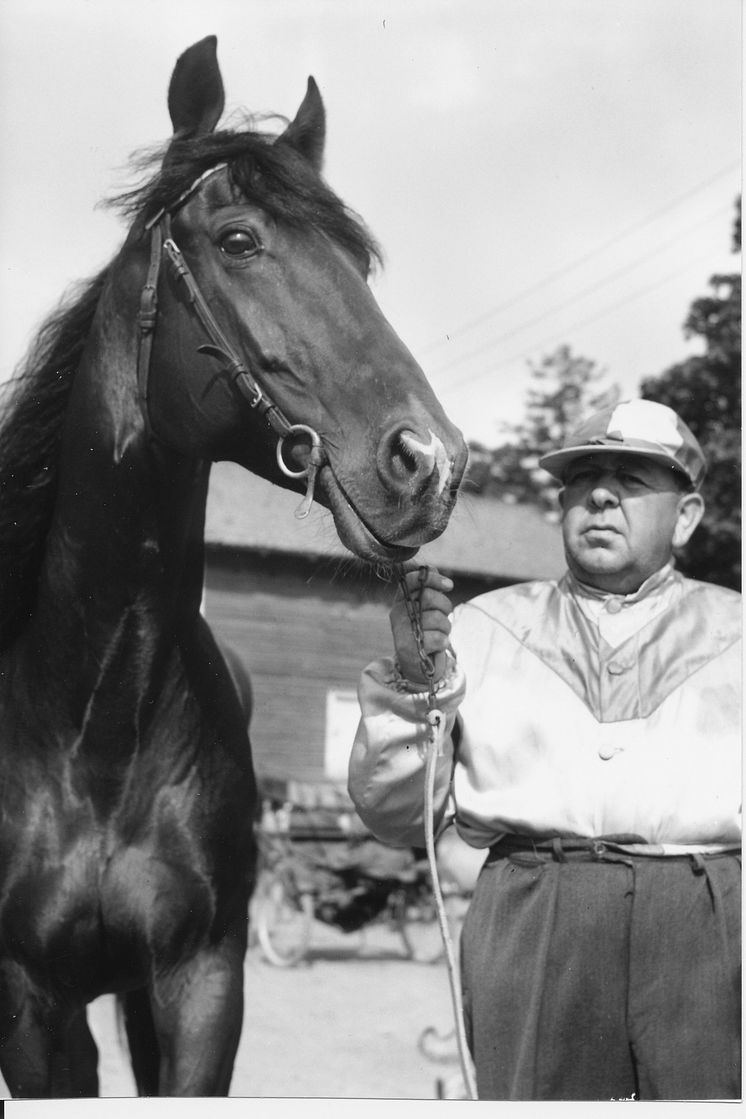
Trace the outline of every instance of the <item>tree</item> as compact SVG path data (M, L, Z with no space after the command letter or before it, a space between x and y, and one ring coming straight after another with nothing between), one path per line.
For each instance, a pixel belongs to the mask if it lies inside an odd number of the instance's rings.
M706 505L706 515L687 547L678 558L679 566L689 575L739 590L741 579L741 283L739 273L713 275L710 279L710 293L694 300L684 324L686 337L699 336L704 342L704 352L672 366L659 376L645 379L641 385L641 396L667 405L674 409L688 425L701 444L709 465L702 490ZM735 253L740 250L740 202L738 198L731 245Z
M618 386L605 384L606 373L590 359L573 354L569 345L561 345L537 364L529 363L531 381L527 390L525 419L517 425L505 425L507 440L493 451L478 444L470 444L470 465L467 484L471 490L481 494L497 496L506 501L532 503L553 514L557 512L556 485L538 465L541 456L561 445L566 434L588 413L616 402L620 394Z

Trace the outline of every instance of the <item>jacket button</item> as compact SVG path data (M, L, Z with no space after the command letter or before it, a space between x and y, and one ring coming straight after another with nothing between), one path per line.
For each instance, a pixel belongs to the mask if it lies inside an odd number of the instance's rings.
M628 670L628 666L616 661L611 661L607 666L608 673L614 676L617 676L622 674Z

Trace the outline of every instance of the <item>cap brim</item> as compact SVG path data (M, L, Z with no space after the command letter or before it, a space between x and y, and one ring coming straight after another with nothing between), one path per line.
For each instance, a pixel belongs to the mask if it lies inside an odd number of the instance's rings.
M674 470L691 483L692 480L685 468L671 455L663 451L658 452L645 448L639 448L617 444L603 444L593 443L551 452L539 459L539 466L545 470L558 480L562 482L567 466L573 461L584 456L607 453L632 455L649 459Z

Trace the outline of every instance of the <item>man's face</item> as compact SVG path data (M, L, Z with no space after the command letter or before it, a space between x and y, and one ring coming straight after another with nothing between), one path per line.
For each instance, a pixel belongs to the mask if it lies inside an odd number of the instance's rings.
M564 488L560 496L563 513L562 526L568 566L575 576L584 582L613 593L631 593L670 559L673 545L685 544L701 517L702 503L698 495L682 492L671 470L643 456L603 452L582 457L569 465L564 475Z

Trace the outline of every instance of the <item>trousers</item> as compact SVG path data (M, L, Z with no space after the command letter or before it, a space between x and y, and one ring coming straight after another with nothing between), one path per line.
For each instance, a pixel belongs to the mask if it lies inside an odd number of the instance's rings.
M663 856L629 855L599 843L578 846L557 840L545 846L497 844L485 860L463 928L460 946L464 1018L480 1099L554 1101L638 1099L663 1101L740 1099L741 1028L741 853Z

